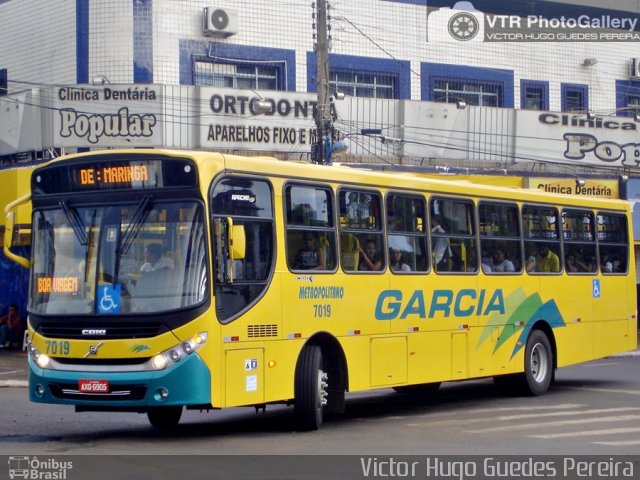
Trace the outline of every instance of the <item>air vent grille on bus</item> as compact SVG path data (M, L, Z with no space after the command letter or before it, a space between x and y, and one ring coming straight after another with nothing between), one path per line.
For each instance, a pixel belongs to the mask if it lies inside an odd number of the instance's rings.
M247 334L249 338L268 337L274 337L278 336L278 332L277 325L272 324L270 325L249 325Z
M143 322L140 323L132 323L125 325L119 324L97 325L81 325L66 323L62 323L41 325L37 331L42 335L48 338L56 338L79 339L92 340L115 339L144 338L148 338L156 336L169 330L164 324Z

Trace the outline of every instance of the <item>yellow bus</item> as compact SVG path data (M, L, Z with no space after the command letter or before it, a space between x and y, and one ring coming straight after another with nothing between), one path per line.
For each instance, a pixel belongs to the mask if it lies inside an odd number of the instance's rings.
M324 413L344 410L345 393L383 388L412 392L434 390L441 382L486 377L530 395L545 394L557 368L636 348L636 287L630 211L627 202L551 195L541 192L354 169L203 152L134 149L94 152L64 157L37 168L32 175L32 256L23 260L10 251L12 235L6 236L5 253L30 266L29 315L29 398L35 402L74 405L77 411L132 411L146 413L152 425L165 428L178 424L183 410L292 404L298 429L319 429ZM8 207L7 227L12 230L11 210L19 201Z

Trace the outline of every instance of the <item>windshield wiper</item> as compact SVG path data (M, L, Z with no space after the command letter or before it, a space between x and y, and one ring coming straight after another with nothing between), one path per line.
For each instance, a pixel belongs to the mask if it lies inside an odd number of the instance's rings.
M88 278L90 262L89 256L92 250L87 246L85 251L84 270L84 281L87 282ZM94 208L89 229L89 234L91 235L95 228L95 222L97 214L97 209Z
M126 255L144 222L150 209L149 204L151 200L152 196L145 196L141 201L128 226L122 237L121 248L121 255Z
M59 203L65 214L72 228L77 239L82 246L86 246L88 243L85 227L80 216L76 208L70 208L64 200Z

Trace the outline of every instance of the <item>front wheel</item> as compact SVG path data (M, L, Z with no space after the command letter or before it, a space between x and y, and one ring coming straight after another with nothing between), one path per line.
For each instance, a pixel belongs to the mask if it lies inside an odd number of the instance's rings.
M295 374L295 412L297 427L301 430L318 430L323 423L323 409L327 402L327 396L328 378L327 373L323 371L322 352L319 346L313 345L306 345L301 352Z
M542 395L546 393L552 381L554 370L553 352L551 348L550 343L545 333L539 330L534 330L528 338L525 350L525 368L523 382L526 393L536 396Z
M148 419L152 426L161 429L166 429L174 427L179 423L182 412L182 406L173 406L171 407L159 407L148 410L147 413Z

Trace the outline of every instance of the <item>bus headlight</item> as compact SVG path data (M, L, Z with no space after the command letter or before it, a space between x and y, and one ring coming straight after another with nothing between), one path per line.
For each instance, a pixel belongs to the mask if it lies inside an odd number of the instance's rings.
M44 369L48 366L50 362L50 358L48 355L44 354L40 354L36 360L36 362L40 368Z
M35 362L40 368L45 369L49 364L51 359L48 355L41 353L30 341L27 347L30 355Z
M207 337L207 332L202 332L183 342L153 356L150 361L150 368L156 370L161 370L171 366L201 348L206 343Z
M158 354L153 357L151 361L152 364L155 369L160 370L165 368L167 364L167 360L163 354Z

